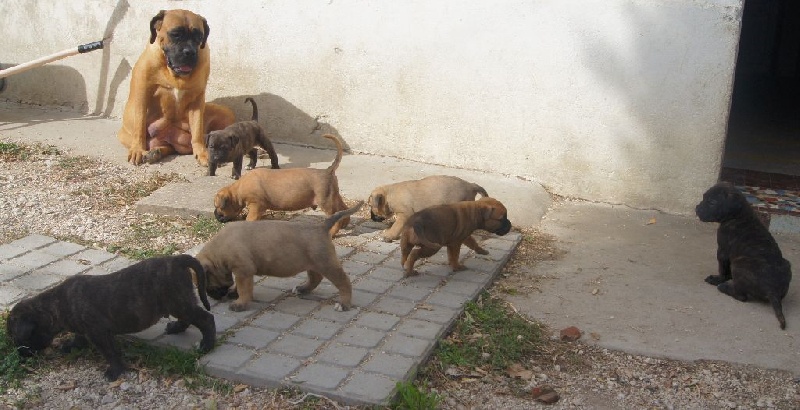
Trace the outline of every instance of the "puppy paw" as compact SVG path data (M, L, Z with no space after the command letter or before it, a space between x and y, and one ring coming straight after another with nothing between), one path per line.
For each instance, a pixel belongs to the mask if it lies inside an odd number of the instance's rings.
M229 305L229 310L236 312L239 312L247 310L247 303L233 302Z
M348 311L350 308L338 302L334 305L334 310L340 312L344 311Z
M210 340L202 339L197 348L200 353L207 353L213 349L215 344L215 340Z
M420 275L418 274L420 273L416 270L412 270L410 271L406 271L403 277L406 278L416 276Z
M384 242L389 243L393 242L393 238L384 236L382 236L383 243Z
M716 286L726 281L728 279L726 279L720 275L709 275L709 276L705 278L705 283L706 282L712 285Z
M296 295L300 295L307 294L309 291L307 287L300 285L298 285L292 289L292 294Z
M189 326L189 323L178 320L179 321L172 321L167 324L165 330L165 334L175 334L184 332Z
M488 255L489 253L490 252L483 248L478 248L474 250L477 254L484 255Z
M104 373L105 379L110 382L116 381L124 372L128 370L126 366L110 366Z
M460 265L453 266L452 269L453 272L463 271L468 269L467 267L462 264L458 264Z
M158 149L154 149L149 151L142 157L143 161L149 164L152 164L158 162L162 159L162 154L160 150Z

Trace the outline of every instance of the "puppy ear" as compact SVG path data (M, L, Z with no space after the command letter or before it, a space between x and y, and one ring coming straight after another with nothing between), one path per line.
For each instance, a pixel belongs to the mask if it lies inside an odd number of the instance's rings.
M204 36L200 48L205 48L210 31L210 28L205 18L201 18L203 23L204 29Z
M490 220L492 215L495 208L491 207L485 209L482 216L483 216L484 220Z
M29 340L36 326L35 322L29 320L21 319L23 320L16 321L11 332L13 336L13 340L21 342Z
M208 133L206 135L205 133L204 142L205 146L208 147L209 143L210 135L212 134Z
M151 19L150 26L150 30L151 34L149 43L154 43L157 35L157 31L160 30L165 14L165 10L160 10L158 14Z
M231 135L231 145L234 146L238 145L240 140L239 136L234 134L235 135Z
M374 207L379 208L383 207L385 203L385 196L382 194L377 194L373 196L372 197L372 202L371 202Z

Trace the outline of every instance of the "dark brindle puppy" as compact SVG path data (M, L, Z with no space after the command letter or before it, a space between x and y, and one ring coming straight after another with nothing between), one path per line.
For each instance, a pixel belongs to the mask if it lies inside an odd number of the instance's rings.
M224 129L210 132L205 136L205 143L208 150L208 175L214 176L218 165L228 162L233 162L232 173L232 179L240 179L244 155L247 154L249 158L248 170L255 168L257 161L257 146L263 148L269 155L272 169L279 169L277 155L271 142L268 138L265 131L258 123L258 110L255 101L251 98L246 98L251 104L254 110L251 121L243 121L232 124Z
M138 332L146 329L158 322L161 317L172 316L178 320L167 324L166 330L168 334L183 332L190 324L199 328L202 333L199 349L205 353L214 347L216 331L214 316L198 306L190 269L196 272L199 296L206 310L210 310L205 288L206 276L199 262L188 254L144 260L114 273L94 276L84 275L70 277L60 284L35 296L22 300L13 307L7 319L7 332L20 354L28 356L49 346L54 337L63 332L73 332L76 338L66 347L84 345L88 341L94 344L110 365L105 372L105 377L110 381L116 380L126 369L113 335Z
M791 278L791 269L790 262L783 258L778 245L766 227L759 219L743 194L729 183L719 183L712 187L703 196L703 200L696 206L696 214L702 222L720 222L717 234L717 257L719 268L719 275L710 275L704 281L716 286L722 292L740 301L755 300L768 301L772 306L781 328L785 330L786 324L781 302L787 292Z

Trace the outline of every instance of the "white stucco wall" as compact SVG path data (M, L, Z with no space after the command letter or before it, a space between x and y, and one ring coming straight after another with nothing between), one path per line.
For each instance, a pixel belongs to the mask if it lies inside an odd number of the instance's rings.
M77 107L87 112L120 116L128 93L130 69L147 41L149 20L162 8L187 8L206 17L211 28L212 70L207 99L229 104L243 120L251 116L243 97L254 95L274 140L317 144L319 131L337 131L352 150L513 175L540 182L556 194L680 213L689 213L703 191L717 179L723 146L744 0L513 0L494 2L471 0L414 0L387 2L346 0L264 1L32 2L28 0L4 0L0 5L0 20L5 33L0 39L0 64L4 66L27 61L114 33L114 40L105 50L76 56L10 78L0 99Z

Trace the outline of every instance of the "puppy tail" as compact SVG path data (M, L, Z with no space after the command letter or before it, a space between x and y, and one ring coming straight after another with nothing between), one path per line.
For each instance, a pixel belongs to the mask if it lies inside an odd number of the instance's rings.
M483 197L489 197L489 195L485 189L479 185L477 184L473 184L474 186L475 191Z
M203 305L207 311L210 311L210 304L207 298L207 294L206 289L207 280L205 272L202 266L199 261L195 258L189 255L186 255L190 257L186 262L186 266L194 271L196 275L197 279L197 283L198 295Z
M252 105L253 111L253 112L251 120L256 121L258 121L258 109L256 103L253 98L247 97L244 102L248 102Z
M337 212L326 219L324 223L324 227L325 231L329 231L339 220L345 217L353 214L361 208L365 201L359 201L355 206L349 209L344 210Z
M785 317L783 313L782 307L782 303L780 298L774 295L770 295L770 302L772 306L776 316L779 322L781 330L786 328L786 322Z
M343 147L341 141L335 136L331 134L324 134L323 137L332 140L336 144L337 150L337 155L335 159L331 165L327 168L328 172L333 173L338 167L340 163L343 153Z

